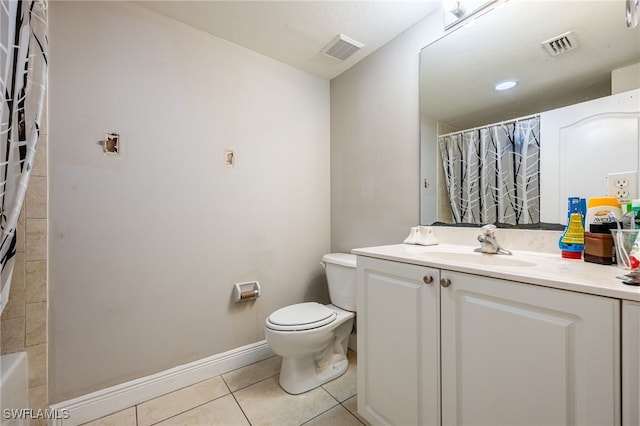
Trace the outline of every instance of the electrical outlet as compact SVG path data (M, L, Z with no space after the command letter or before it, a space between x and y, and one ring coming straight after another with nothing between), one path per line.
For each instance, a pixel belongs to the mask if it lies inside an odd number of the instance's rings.
M629 180L625 177L619 177L614 179L614 186L617 188L621 189L625 188L629 186Z
M619 199L620 200L628 200L629 198L629 191L625 189L620 188L615 191L615 197Z
M628 201L637 197L637 172L633 171L629 172L609 173L607 178L608 186L608 196L615 197L620 201Z

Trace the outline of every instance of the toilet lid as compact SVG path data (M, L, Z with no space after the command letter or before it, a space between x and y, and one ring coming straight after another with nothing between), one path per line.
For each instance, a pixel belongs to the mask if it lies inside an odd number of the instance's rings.
M272 313L267 320L267 325L270 329L285 331L306 330L323 326L334 321L337 315L335 311L325 306L315 302L306 302L287 306Z

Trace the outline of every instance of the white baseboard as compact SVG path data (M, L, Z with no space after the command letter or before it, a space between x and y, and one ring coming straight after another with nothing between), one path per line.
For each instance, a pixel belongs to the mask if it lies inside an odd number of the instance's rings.
M130 381L52 405L50 409L60 417L69 417L50 420L49 424L53 426L69 426L81 424L130 407L165 394L273 356L275 355L268 346L265 340L258 342L160 372L155 374Z

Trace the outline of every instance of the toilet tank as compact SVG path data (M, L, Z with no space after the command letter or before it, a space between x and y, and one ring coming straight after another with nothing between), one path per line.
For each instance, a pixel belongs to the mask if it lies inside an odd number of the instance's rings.
M322 261L326 271L330 299L332 304L344 310L356 312L356 256L352 254L342 253L331 253L323 256Z

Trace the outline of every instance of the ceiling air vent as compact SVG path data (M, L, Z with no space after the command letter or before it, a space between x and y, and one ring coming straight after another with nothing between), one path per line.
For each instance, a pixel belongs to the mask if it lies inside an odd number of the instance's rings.
M552 38L542 43L547 52L552 56L556 56L563 53L567 52L578 47L577 42L571 31L565 33L558 36Z
M321 51L326 55L336 60L343 61L349 57L358 50L364 46L364 44L358 42L342 34L337 35L334 39Z

